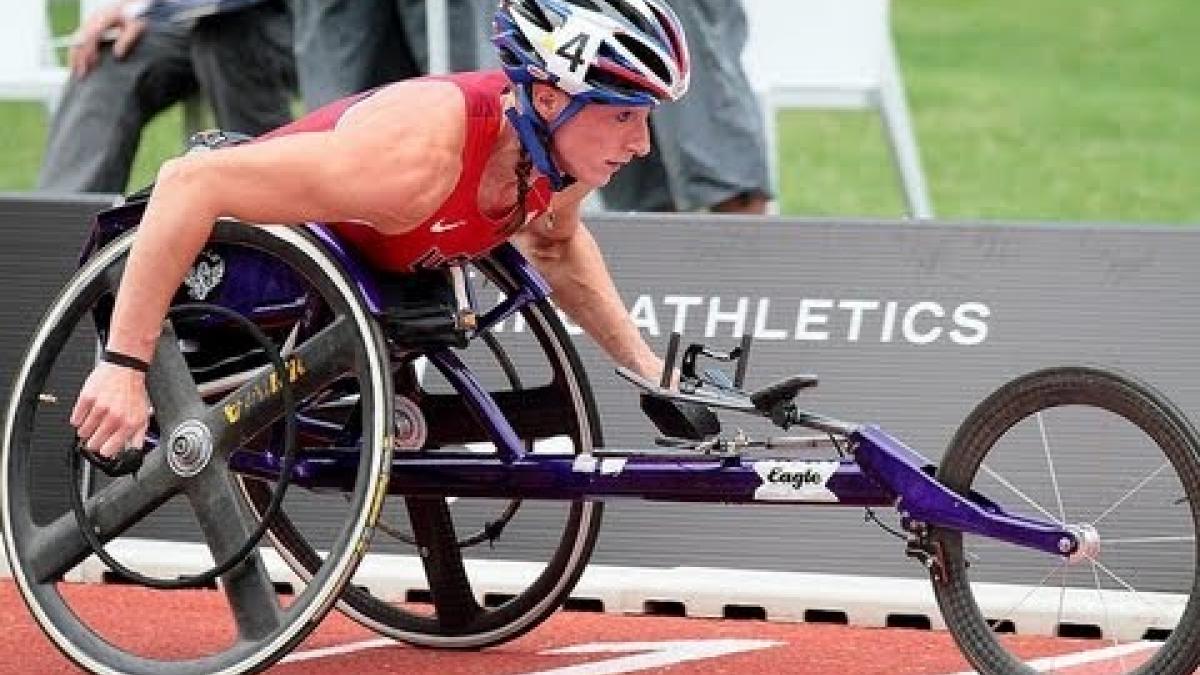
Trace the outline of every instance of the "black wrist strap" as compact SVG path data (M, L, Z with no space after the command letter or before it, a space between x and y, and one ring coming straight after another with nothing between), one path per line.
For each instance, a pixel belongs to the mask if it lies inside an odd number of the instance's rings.
M147 373L149 368L149 363L139 358L111 350L105 349L101 356L101 360L108 363L138 371L142 373Z

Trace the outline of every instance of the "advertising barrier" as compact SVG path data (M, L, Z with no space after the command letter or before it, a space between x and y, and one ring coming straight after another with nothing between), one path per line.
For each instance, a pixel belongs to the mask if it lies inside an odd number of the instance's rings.
M747 332L755 336L746 384L753 389L795 373L818 373L821 385L800 395L799 405L849 421L876 422L936 462L958 425L976 403L1006 380L1036 368L1065 363L1098 364L1122 369L1154 384L1192 416L1200 409L1200 369L1193 345L1200 319L1200 233L1186 229L1123 225L836 221L787 218L754 219L690 215L603 215L589 221L635 322L660 354L671 331L682 332L684 343L701 342L727 351ZM902 555L904 545L852 509L705 506L624 501L610 504L593 561L601 565L706 567L919 578L925 571ZM14 195L0 200L0 269L6 291L0 304L0 377L7 383L41 312L72 269L91 214L104 206L105 198L45 199ZM608 446L651 448L654 430L638 409L637 395L585 336L577 339L599 401ZM760 423L723 413L726 430L744 428L750 435L773 433ZM1096 463L1097 481L1121 467ZM171 531L138 533L170 539ZM1169 570L1171 559L1156 561Z

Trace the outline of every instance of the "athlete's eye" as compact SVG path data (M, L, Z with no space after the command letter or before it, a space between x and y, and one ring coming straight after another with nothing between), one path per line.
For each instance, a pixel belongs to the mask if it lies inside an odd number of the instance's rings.
M617 122L624 123L630 121L633 117L634 113L627 110L617 113L616 118Z

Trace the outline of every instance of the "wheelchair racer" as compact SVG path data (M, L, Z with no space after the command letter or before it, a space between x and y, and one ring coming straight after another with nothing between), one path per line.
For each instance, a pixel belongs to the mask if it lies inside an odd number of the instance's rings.
M69 420L87 451L110 459L124 448L142 448L150 412L145 377L171 298L221 216L249 223L328 223L375 267L393 271L415 271L473 259L511 238L552 286L556 303L616 362L654 381L664 367L630 320L593 237L580 219L581 204L590 191L605 184L624 164L649 152L648 113L659 102L679 100L689 86L689 59L683 30L673 12L658 0L502 0L495 16L493 39L504 69L407 80L335 102L251 143L172 159L163 164L125 267L103 356L84 384ZM712 430L716 420L707 409L680 404L690 431Z

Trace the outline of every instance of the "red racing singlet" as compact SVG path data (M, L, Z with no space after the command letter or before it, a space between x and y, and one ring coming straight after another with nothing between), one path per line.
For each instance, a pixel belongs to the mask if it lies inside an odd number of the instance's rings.
M509 218L494 220L479 211L477 199L481 176L504 120L500 97L509 82L501 70L460 73L423 79L453 82L465 96L467 124L460 176L452 192L434 214L414 229L401 235L386 235L363 223L329 223L339 237L375 267L390 271L413 271L460 263L482 256L507 239L502 232ZM333 129L346 111L373 92L365 92L326 105L264 136L268 138L292 133ZM552 197L548 181L542 176L535 180L526 201L527 219L536 217L545 211Z

